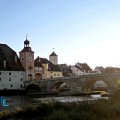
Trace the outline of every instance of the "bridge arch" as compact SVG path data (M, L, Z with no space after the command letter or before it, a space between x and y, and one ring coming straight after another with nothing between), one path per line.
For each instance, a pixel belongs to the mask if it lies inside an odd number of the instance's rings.
M59 81L61 82L56 82L51 85L50 88L51 91L56 91L61 92L66 91L70 91L71 88L70 87L66 82L63 82Z
M27 92L41 92L41 89L39 85L35 84L31 84L26 87Z
M108 91L108 87L107 83L103 80L97 79L89 79L91 80L87 80L84 86L84 90L85 89L88 91Z

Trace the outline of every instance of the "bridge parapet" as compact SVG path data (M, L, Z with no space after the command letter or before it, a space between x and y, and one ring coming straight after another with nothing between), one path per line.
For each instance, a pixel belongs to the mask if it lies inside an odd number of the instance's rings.
M89 87L87 83L89 81L96 80L94 81L100 80L104 81L108 86L111 89L115 88L117 85L117 80L120 79L120 73L116 73L114 74L99 74L85 75L74 77L68 77L56 78L48 79L40 80L24 81L25 85L25 88L31 84L36 84L40 86L42 91L49 91L51 90L51 86L52 86L57 83L59 82L68 84L73 91L77 89L78 88L80 89L78 90L85 91L89 89L88 87Z

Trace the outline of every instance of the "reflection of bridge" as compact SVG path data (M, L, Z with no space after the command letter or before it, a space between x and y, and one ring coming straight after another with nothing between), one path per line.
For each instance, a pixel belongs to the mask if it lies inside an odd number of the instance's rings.
M89 75L85 75L77 77L70 77L56 78L41 80L39 80L25 81L25 88L28 90L41 90L43 92L49 92L54 90L58 90L59 91L63 89L70 89L72 91L78 91L78 90L82 92L89 91L93 85L94 82L97 81L101 80L105 82L108 86L109 89L112 89L116 87L117 85L117 80L120 80L120 74L116 73L118 74L99 74Z

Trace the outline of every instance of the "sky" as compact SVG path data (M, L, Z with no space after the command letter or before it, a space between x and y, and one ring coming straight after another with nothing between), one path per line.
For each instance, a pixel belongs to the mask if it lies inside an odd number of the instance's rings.
M78 62L81 63L87 63L93 70L96 66L111 67L120 67L120 0L0 0L0 43L6 44L16 51L18 55L21 50L24 46L24 42L26 38L30 41L30 46L35 53L35 58L38 56L49 59L49 55L53 52L53 47L55 52L58 56L58 63L63 64L65 63L69 65L73 65Z

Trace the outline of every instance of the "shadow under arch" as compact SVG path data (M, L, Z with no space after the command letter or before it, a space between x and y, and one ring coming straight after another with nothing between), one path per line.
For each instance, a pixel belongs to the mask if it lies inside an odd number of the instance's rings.
M61 92L66 91L70 91L70 86L65 82L55 82L50 88L51 91L57 91Z
M89 79L91 80L86 81L85 86L84 84L84 89L86 89L88 91L108 91L108 87L107 83L103 80Z
M41 89L39 85L33 84L31 84L27 86L26 89L27 92L41 92Z

